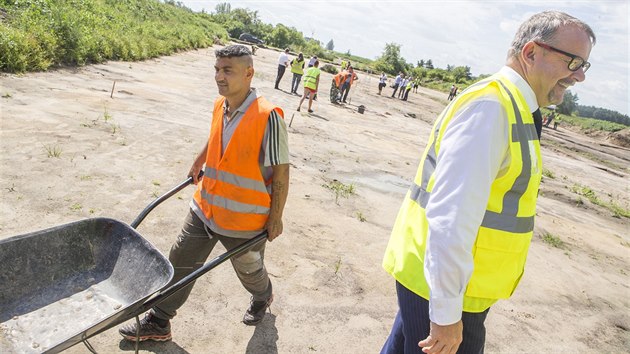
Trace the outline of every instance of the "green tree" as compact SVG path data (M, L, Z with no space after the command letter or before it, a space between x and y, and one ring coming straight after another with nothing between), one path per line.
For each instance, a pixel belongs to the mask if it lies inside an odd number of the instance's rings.
M466 66L458 66L456 67L451 67L451 70L446 69L448 70L446 71L450 71L453 78L456 83L463 83L472 79L472 75L470 71L470 67Z
M387 43L381 57L377 58L374 63L374 67L376 71L380 71L385 72L392 75L396 75L400 72L406 72L407 66L406 62L400 55L400 51L401 45L394 43Z
M572 94L570 90L566 90L564 94L563 100L561 104L557 105L557 109L559 113L568 115L572 115L576 111L577 107L578 95L576 94Z
M424 67L425 63L423 59L421 59L421 60L417 62L417 67L419 68Z
M332 38L326 45L326 49L332 51L334 50L334 42Z
M432 61L433 60L429 59L425 62L425 66L424 67L431 70L432 69L434 69L434 67L432 63Z
M298 31L294 28L290 28L285 26L281 24L277 24L275 27L267 37L269 44L279 48L296 47L301 47L305 46L306 42L301 32Z
M220 3L215 6L215 12L218 14L229 14L231 11L231 5L228 3Z

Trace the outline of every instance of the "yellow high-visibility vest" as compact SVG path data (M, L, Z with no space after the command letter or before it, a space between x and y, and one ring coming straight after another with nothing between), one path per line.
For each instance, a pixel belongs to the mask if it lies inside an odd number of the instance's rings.
M536 202L542 173L542 164L539 139L534 124L531 112L522 94L506 77L496 74L468 88L446 107L435 123L412 186L406 195L399 212L384 256L383 267L399 282L407 288L425 299L429 299L430 290L424 275L424 263L428 226L425 209L435 182L435 164L438 159L441 141L454 115L463 106L476 99L486 95L495 95L507 112L509 123L509 151L511 159L506 174L493 181L485 214L477 233L476 240L472 249L474 269L465 292L463 310L467 312L483 312L499 299L509 298L517 286L522 276L530 242L533 234Z
M300 60L297 58L295 58L291 63L291 72L296 74L303 75L304 71L303 69L304 63L304 59Z
M304 87L309 88L313 90L317 89L317 78L319 77L320 73L321 72L319 68L315 67L311 67L309 68L308 68L304 76Z

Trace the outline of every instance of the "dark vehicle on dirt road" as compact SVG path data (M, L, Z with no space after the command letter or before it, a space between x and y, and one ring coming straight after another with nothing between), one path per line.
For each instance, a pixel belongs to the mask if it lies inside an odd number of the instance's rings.
M247 33L243 33L239 36L239 40L258 45L264 45L264 41L251 34Z

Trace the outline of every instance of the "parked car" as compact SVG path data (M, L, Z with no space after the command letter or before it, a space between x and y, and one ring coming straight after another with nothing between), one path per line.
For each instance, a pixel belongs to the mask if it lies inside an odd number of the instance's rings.
M239 40L254 44L259 45L264 45L264 41L251 34L247 33L243 33L239 36Z

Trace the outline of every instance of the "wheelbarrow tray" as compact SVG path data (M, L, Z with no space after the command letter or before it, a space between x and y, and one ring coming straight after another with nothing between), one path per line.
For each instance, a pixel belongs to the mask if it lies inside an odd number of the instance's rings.
M0 353L60 352L92 336L136 316L144 302L160 289L166 286L173 276L173 268L167 259L134 229L126 224L109 218L92 218L9 238L0 241Z

